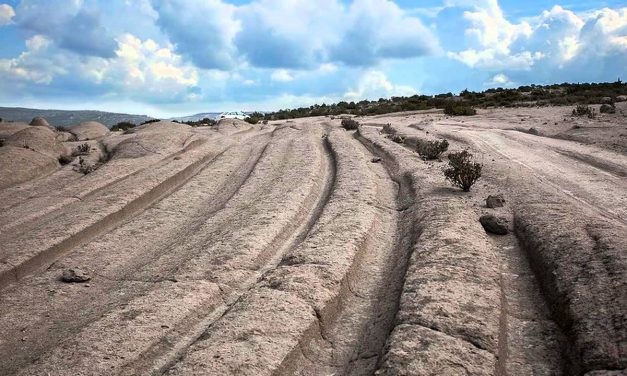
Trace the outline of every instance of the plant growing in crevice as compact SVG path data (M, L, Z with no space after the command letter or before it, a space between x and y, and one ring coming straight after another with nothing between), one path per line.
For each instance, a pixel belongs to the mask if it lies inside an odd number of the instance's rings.
M392 127L390 123L388 123L382 127L382 133L387 134L395 134L396 132L394 128Z
M62 165L66 165L72 162L73 158L70 156L66 155L62 155L58 157L58 162Z
M466 150L455 153L451 153L448 155L449 161L449 167L443 171L446 178L448 180L454 185L462 189L463 191L468 192L474 183L481 177L482 169L482 164L475 162L472 154Z
M76 155L87 155L91 151L91 147L89 144L85 143L80 145L77 148Z
M416 151L423 159L428 160L434 160L439 158L448 148L449 144L447 140L443 139L443 140L428 141L422 140L418 140L416 144Z
M87 162L81 157L79 159L78 171L85 175L86 175L96 170L96 166Z
M404 144L405 142L405 137L401 135L395 134L392 137L391 135L391 140L396 143L400 144Z

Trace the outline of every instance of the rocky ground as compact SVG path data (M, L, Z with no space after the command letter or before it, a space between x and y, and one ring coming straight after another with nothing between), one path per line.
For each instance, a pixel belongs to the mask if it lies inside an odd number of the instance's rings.
M572 116L568 107L482 110L475 117L447 117L437 110L356 119L363 125L356 131L342 130L339 118L308 118L253 126L240 121L222 121L217 127L194 127L165 121L147 124L125 132L113 132L91 121L58 133L41 118L29 124L0 123L0 350L0 375L623 375L627 366L627 275L627 109L622 103L615 114L600 114L593 119ZM449 153L468 149L483 166L483 176L468 193L451 186L443 176ZM425 161L414 151L416 143L444 138L450 143L441 160ZM392 142L394 134L404 137L405 143Z

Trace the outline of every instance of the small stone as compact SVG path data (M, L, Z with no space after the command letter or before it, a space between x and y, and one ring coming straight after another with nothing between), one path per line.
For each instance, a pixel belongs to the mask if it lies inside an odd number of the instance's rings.
M61 279L63 282L70 283L82 283L90 280L91 276L86 272L79 269L74 268L65 270L64 269Z
M499 235L505 235L509 233L508 226L508 220L501 217L497 217L493 215L485 215L480 218L480 222L486 232Z
M371 159L371 162L374 163L379 163L382 159L379 157L375 157Z
M489 195L486 200L486 205L488 208L492 208L503 207L505 203L505 201L504 197L500 194L496 195Z

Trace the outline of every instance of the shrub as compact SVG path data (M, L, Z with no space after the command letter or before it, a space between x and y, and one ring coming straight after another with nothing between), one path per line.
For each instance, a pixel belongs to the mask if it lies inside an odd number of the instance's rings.
M456 103L450 102L445 105L444 110L444 114L452 116L469 116L476 115L476 110L468 104L462 103Z
M95 171L96 167L93 165L86 163L84 159L81 157L79 160L78 171L86 175L94 171Z
M416 146L416 150L423 159L430 160L438 159L441 155L443 153L447 150L449 145L448 141L444 139L445 140L426 141L418 140Z
M69 130L63 126L55 126L56 131L61 132L66 132Z
M602 104L600 107L600 108L599 112L602 113L614 114L616 111L615 106L612 102L612 104Z
M66 165L72 162L73 158L70 156L65 155L61 155L58 159L58 160L61 165Z
M151 119L146 121L145 121L141 123L141 125L153 123L161 121L160 119Z
M448 180L455 186L460 187L463 191L468 192L473 184L481 177L482 165L479 163L474 162L473 155L466 150L456 153L450 153L448 157L449 159L449 167L444 170L444 174L447 180Z
M343 118L341 122L341 125L344 129L349 130L355 130L359 128L360 124L360 123L355 120L351 118Z
M405 140L405 137L401 135L396 134L391 137L391 139L392 141L399 144L404 144Z
M588 106L584 105L577 105L575 109L573 109L572 114L574 116L588 116L588 118L594 118L596 114L596 111L592 108Z
M77 149L77 155L85 155L90 153L91 147L89 144L85 143L80 145L79 145Z
M527 133L534 135L539 135L539 131L534 127L532 127L527 130Z
M389 123L383 126L382 133L389 134L393 134L395 133L395 129L393 128L392 127L390 123Z
M263 114L259 112L253 112L247 117L246 117L245 121L251 124L256 124L264 118L264 114Z
M118 130L126 131L135 127L137 126L133 123L127 121L123 121L118 123L111 128L111 131L120 131Z

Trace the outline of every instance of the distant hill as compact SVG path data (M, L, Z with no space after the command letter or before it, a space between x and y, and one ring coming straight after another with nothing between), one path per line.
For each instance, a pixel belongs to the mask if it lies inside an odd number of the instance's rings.
M174 117L169 120L176 120L181 122L192 121L196 121L201 120L207 118L216 120L215 119L222 113L220 112L209 112L205 113L199 113L192 115L180 117Z
M67 110L48 110L12 107L0 107L0 118L11 121L29 122L35 117L39 116L45 118L52 126L69 126L77 124L84 121L97 121L109 127L123 121L127 121L138 124L154 118L144 115L137 115L86 110L79 110L75 111Z

